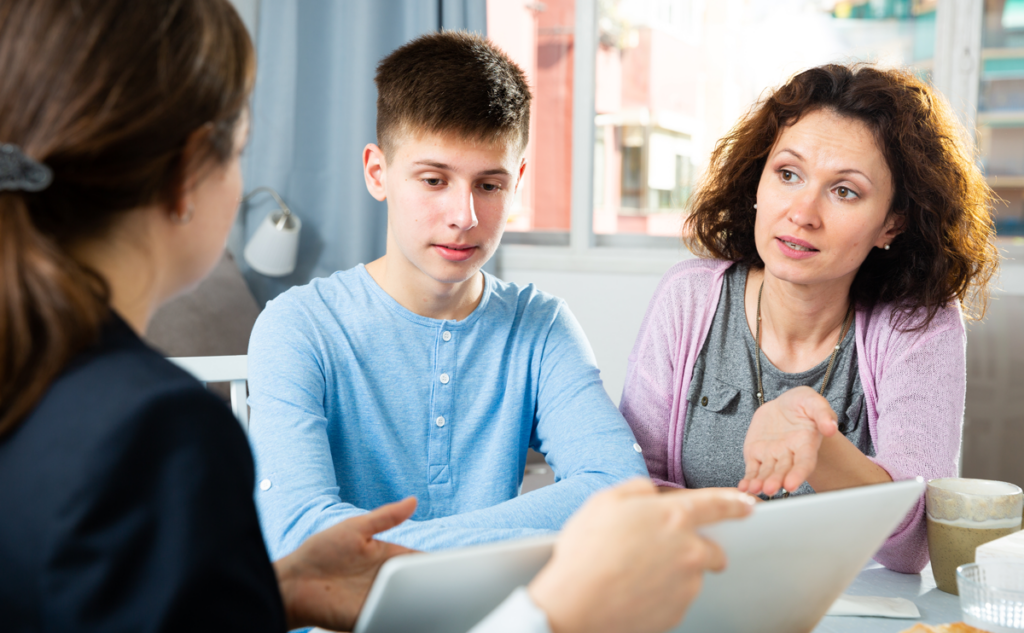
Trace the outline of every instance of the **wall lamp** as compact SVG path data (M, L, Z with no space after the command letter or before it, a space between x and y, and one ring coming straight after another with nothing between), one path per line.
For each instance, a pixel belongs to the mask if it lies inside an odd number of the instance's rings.
M265 192L272 196L277 203L279 208L267 215L245 247L243 254L245 260L252 269L261 274L272 277L281 277L292 273L296 267L301 221L290 209L275 190L262 185L243 196L242 203L246 203L258 193Z

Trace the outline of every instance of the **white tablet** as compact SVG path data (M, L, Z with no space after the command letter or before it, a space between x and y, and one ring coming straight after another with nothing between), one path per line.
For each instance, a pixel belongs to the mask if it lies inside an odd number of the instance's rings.
M675 633L750 631L810 631L924 493L924 482L920 479L760 503L746 520L721 523L701 530L724 548L729 562L726 572L706 575L704 587ZM393 558L382 566L356 624L355 633L464 633L480 621L517 587L527 584L549 558L556 536L545 537Z
M496 543L432 553L400 556L389 560L382 567L369 593L353 633L465 633L507 598L515 588L527 584L549 559L557 534L547 536Z
M674 633L719 633L769 631L801 633L811 631L825 614L833 602L852 581L923 495L926 483L919 479L864 487L761 503L747 520L720 523L700 530L703 534L721 545L726 552L728 568L720 574L707 574L701 592Z

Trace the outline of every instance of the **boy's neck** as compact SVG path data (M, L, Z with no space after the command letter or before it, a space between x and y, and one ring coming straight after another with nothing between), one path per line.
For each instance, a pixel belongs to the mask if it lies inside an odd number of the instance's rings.
M484 280L483 273L478 271L465 281L454 283L444 283L431 278L402 258L389 259L387 255L364 265L371 277L385 292L406 309L418 315L434 319L460 321L469 316L479 304L483 296Z

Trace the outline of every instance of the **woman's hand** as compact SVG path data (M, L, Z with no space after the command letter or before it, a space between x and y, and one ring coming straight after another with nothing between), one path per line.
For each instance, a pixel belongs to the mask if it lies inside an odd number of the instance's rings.
M819 450L824 438L834 435L838 431L837 418L826 399L809 387L801 386L788 391L758 408L753 417L744 442L745 477L738 485L739 490L752 494L764 493L771 496L783 488L790 491L795 490L811 476L817 466Z
M662 494L649 481L636 479L594 495L566 525L557 542L552 558L527 588L531 599L546 613L553 633L633 631L639 633L667 630L678 623L701 587L704 570L720 571L726 564L720 547L696 534L696 526L747 516L754 502L749 495L728 489L679 490Z
M409 518L416 509L416 498L410 497L401 501L383 506L364 515L346 520L310 537L294 552L274 563L285 609L289 629L313 625L337 631L351 631L381 564L393 556L415 551L401 546L373 539L374 535L398 525Z

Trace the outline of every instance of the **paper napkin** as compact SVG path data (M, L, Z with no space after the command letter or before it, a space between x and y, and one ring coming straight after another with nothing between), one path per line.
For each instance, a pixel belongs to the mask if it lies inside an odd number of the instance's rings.
M855 596L842 594L833 604L826 615L831 616L868 616L892 618L904 618L909 619L920 618L920 613L917 607L912 601L903 598L862 596Z

